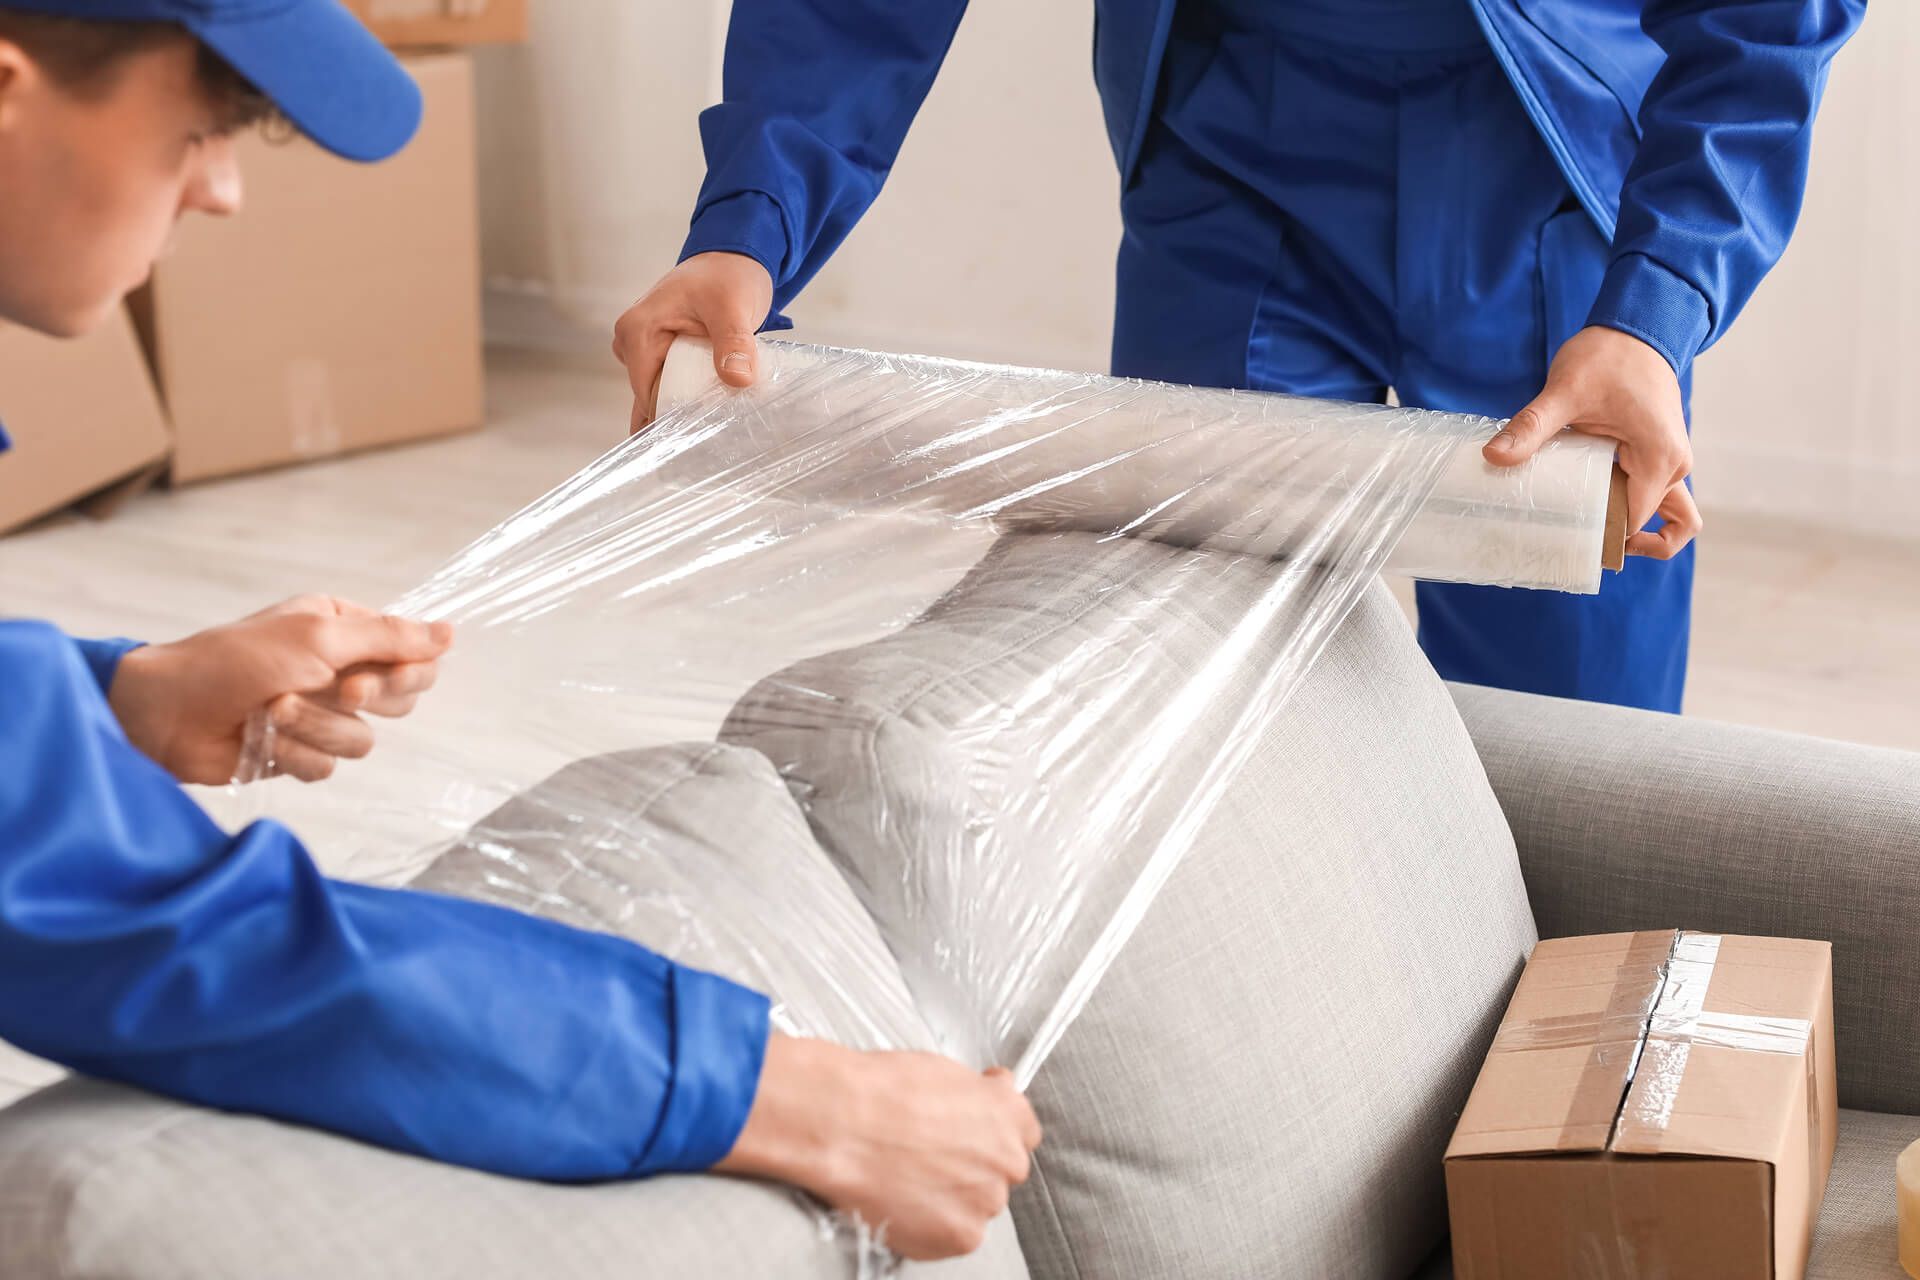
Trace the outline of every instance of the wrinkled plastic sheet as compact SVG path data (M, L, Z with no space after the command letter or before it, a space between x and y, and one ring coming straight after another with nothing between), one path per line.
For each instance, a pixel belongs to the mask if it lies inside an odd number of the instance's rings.
M310 838L331 867L374 880L424 882L620 934L772 994L776 1028L864 1047L930 1047L1031 1081L1351 604L1394 558L1433 576L1591 591L1597 584L1610 452L1569 437L1517 472L1495 473L1477 453L1499 424L1486 418L767 343L761 383L744 392L719 388L705 347L681 342L668 362L657 422L477 539L391 609L459 628L439 686L366 762L346 762L325 787L265 784L265 809ZM849 822L860 801L823 783L870 666L855 660L975 607L980 574L1031 550L1087 557L1150 545L1156 562L1120 612L1057 633L1042 665L1007 675L938 732L954 769L951 820L921 822L883 800ZM724 822L642 811L663 763L758 776L749 804L713 780ZM716 737L770 697L787 709L766 751L716 755ZM1183 621L1231 592L1234 612L1210 632ZM804 821L759 811L777 775ZM886 1254L868 1243L853 1250L859 1267L884 1270ZM273 743L262 736L249 767L264 774Z

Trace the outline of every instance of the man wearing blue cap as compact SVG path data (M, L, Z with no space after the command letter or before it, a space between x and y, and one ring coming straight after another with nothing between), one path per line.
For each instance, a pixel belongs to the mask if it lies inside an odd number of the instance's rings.
M1694 355L1725 332L1786 244L1802 201L1814 118L1832 57L1863 19L1861 0L1095 0L1094 72L1119 173L1122 222L1112 356L1114 374L1374 402L1393 389L1404 404L1512 418L1484 449L1488 464L1518 466L1564 427L1613 439L1627 480L1630 561L1594 597L1460 584L1418 583L1419 641L1440 674L1452 680L1678 712L1684 694L1697 511L1686 482L1692 465L1685 410ZM679 264L618 321L614 346L634 387L636 428L648 418L666 346L681 332L711 337L720 378L744 386L756 375L755 330L772 327L875 200L960 23L966 0L733 0L722 101L700 118L708 168Z
M279 728L278 767L310 782L373 745L363 714L404 715L430 684L451 632L312 596L168 645L73 640L41 621L0 621L0 1038L72 1068L206 1104L309 1123L410 1152L509 1174L571 1181L712 1168L793 1182L877 1225L909 1257L968 1250L1027 1168L1038 1125L1004 1072L978 1073L930 1054L863 1054L769 1033L766 998L616 939L469 901L328 881L290 831L265 821L230 837L180 787L232 777L248 719L264 709ZM408 75L335 0L0 0L0 319L68 337L92 329L146 276L181 213L234 214L242 194L229 134L275 111L320 145L352 160L375 161L403 147L419 122L420 95Z

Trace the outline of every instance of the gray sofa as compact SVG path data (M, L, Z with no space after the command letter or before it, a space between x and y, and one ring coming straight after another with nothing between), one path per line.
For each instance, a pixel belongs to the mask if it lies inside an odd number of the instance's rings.
M1521 964L1536 937L1666 926L1832 939L1843 1118L1810 1276L1895 1276L1892 1160L1920 1123L1920 756L1440 683L1384 587L1365 595L1234 783L1138 932L1041 1071L1030 1092L1048 1130L1033 1176L976 1255L906 1273L972 1278L1448 1276L1441 1152ZM1208 596L1161 615L1180 552L1148 543L1055 537L1008 539L917 624L870 647L816 658L749 693L717 742L638 751L575 765L492 825L525 833L523 854L506 865L480 840L454 847L422 878L424 887L512 901L658 945L685 945L688 921L648 909L640 868L669 866L839 922L828 955L741 927L699 928L698 962L764 986L815 1024L912 1043L927 1035L852 886L896 840L932 839L982 801L944 783L956 763L997 749L968 718L1080 635L1149 621L1140 661L1171 666L1228 620L1260 572L1211 578ZM69 1080L0 1111L0 1276L87 1278L606 1276L847 1276L849 1256L791 1192L693 1176L583 1188L532 1185L440 1166L257 1118L215 1114L98 1082ZM566 787L632 797L621 825L566 855L543 844L541 813L564 808ZM1091 763L1152 708L1152 679L1084 742ZM780 692L838 682L830 707L809 711Z

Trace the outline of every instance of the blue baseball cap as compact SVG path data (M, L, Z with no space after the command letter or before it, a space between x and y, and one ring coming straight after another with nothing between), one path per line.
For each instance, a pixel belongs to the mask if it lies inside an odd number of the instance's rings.
M419 125L422 107L418 85L387 49L337 0L0 0L0 7L79 19L177 23L222 57L278 107L301 132L326 149L353 161L376 161L394 154L410 140Z

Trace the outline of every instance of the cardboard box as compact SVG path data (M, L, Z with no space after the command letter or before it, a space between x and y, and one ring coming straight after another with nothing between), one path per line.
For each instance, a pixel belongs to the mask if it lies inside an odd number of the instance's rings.
M467 54L445 53L407 58L427 102L420 134L397 158L372 166L335 159L303 139L244 138L240 143L246 206L236 218L189 218L135 305L174 433L173 479L188 482L476 427L483 417L473 82Z
M1657 1277L1801 1277L1834 1151L1836 1115L1830 947L1826 942L1658 931L1542 941L1527 965L1445 1155L1456 1280L1555 1276L1599 1280Z
M111 321L99 331L77 340L56 340L19 327L0 325L0 418L12 440L12 448L0 454L0 531L11 530L85 498L124 492L153 477L169 448L166 422L126 310L117 308Z
M527 39L527 0L345 0L346 5L385 43L394 48L503 43L517 43Z

